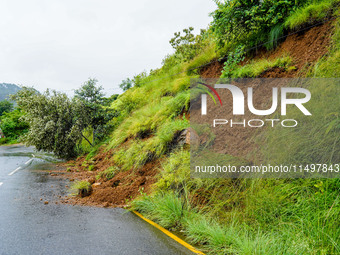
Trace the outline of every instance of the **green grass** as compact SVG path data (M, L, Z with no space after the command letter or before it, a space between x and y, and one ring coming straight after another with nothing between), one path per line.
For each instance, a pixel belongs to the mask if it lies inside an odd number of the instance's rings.
M87 181L76 181L71 185L70 190L72 193L72 195L76 195L82 190L84 190L88 192L91 190L91 184Z
M279 39L283 34L284 26L283 24L279 24L275 26L271 29L268 39L268 43L264 46L268 49L266 50L270 50L274 48L278 45L279 41Z
M146 195L132 203L132 209L136 209L149 218L156 221L165 228L182 229L190 241L199 245L210 254L337 254L340 250L339 244L340 238L340 231L338 219L340 215L339 180L266 180L256 179L254 180L240 180L241 183L234 182L219 190L226 200L235 205L229 208L225 207L217 210L215 204L210 204L203 208L198 209L192 205L185 190L182 196L172 191L157 193L151 196ZM235 184L240 187L235 198L230 197L231 191L222 193L225 190L235 189ZM238 200L241 206L236 206L234 199ZM217 189L219 185L215 185L213 191ZM196 194L193 190L189 194ZM216 194L210 194L211 198Z
M291 66L292 60L289 56L285 56L287 57L281 57L274 60L269 60L263 59L256 61L254 61L250 63L240 67L233 71L231 76L234 78L253 78L257 77L264 72L272 68L278 67L282 68L287 69Z
M182 189L190 178L190 170L188 167L190 164L190 152L185 150L179 149L170 154L166 161L163 163L162 168L160 174L161 175L156 185L158 190L161 190L165 192L170 189L178 191Z
M147 217L153 220L157 220L160 225L166 228L173 228L171 229L177 228L180 226L182 218L187 214L189 208L186 208L182 198L173 193L166 193L162 194L160 193L152 197L145 195L142 200L136 200L132 202L132 209L137 209L143 214Z
M106 178L104 179L109 180L113 178L114 178L114 176L118 173L120 169L116 166L113 166L108 168L102 172L99 173L96 177L97 180L101 178Z
M0 141L0 145L9 144L14 144L19 143L19 139L8 138L4 137L6 138L1 138Z
M332 8L336 5L335 4L339 3L339 0L324 0L322 1L314 1L314 3L307 5L304 7L300 8L289 17L287 19L284 24L285 27L291 29L298 29L302 27L304 25L310 23L314 23L318 21L324 20L327 16L331 16L332 12Z

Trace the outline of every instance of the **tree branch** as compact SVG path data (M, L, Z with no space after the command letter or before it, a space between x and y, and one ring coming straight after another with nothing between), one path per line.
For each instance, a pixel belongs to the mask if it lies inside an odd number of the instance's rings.
M93 145L82 133L82 137L93 147Z

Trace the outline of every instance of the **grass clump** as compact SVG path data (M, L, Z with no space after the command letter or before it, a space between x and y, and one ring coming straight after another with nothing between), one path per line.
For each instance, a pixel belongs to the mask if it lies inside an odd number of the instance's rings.
M170 189L180 191L185 185L187 180L190 179L190 152L185 150L180 149L170 154L168 158L165 163L163 163L160 175L161 176L156 184L156 186L159 190L166 191Z
M84 197L90 195L92 191L92 187L90 182L84 180L82 181L75 181L72 185L70 189L72 193L72 195L78 195L82 197Z
M96 176L96 179L99 180L101 178L106 178L104 179L109 180L113 178L114 178L114 176L118 173L120 169L116 166L112 166L101 172Z
M298 29L302 27L302 26L306 24L315 22L320 21L324 19L332 14L332 8L336 5L334 4L339 3L339 0L324 0L322 1L315 1L315 2L305 6L298 9L291 15L287 18L284 24L285 27L291 29Z
M171 192L172 193L161 193L151 196L144 195L143 199L139 200L132 201L132 210L138 210L147 217L158 222L162 226L166 228L170 228L175 229L179 227L181 223L183 216L187 214L188 208L186 207L182 198Z
M287 69L291 65L292 61L291 57L287 56L283 57L281 57L274 60L269 60L263 59L256 61L251 62L251 63L238 68L232 72L231 78L253 78L257 77L264 72L272 68L278 67L281 68Z

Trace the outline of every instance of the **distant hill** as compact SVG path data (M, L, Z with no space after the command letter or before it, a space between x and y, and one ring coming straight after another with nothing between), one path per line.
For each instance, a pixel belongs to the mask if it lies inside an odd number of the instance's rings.
M0 101L4 100L5 99L9 99L8 96L12 94L14 94L21 89L20 87L14 84L4 83L0 83Z

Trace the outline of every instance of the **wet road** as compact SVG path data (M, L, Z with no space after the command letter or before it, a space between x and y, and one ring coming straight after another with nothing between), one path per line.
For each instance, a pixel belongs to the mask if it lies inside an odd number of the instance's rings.
M69 255L73 254L92 255L116 254L123 255L146 254L150 255L155 254L193 254L185 248L133 214L122 209L84 207L60 204L56 204L59 195L65 195L65 187L67 183L63 180L49 175L47 171L53 169L53 164L49 162L52 158L46 155L36 153L33 149L20 146L2 146L0 150L0 255L7 255L18 254L23 255L30 254L34 255L43 254L51 255L56 254ZM46 206L43 201L50 201Z

